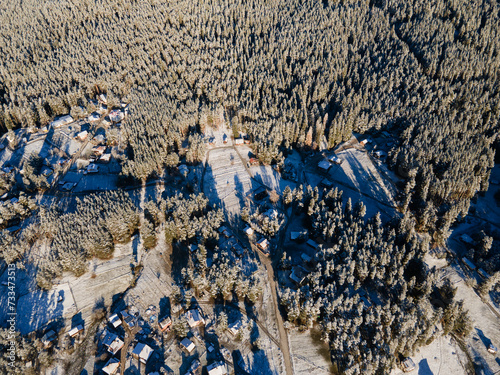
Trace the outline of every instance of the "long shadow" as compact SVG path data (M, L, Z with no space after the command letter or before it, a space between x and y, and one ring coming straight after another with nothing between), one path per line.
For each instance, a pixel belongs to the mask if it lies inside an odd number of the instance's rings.
M418 375L433 375L433 373L429 367L427 359L424 359L420 361L418 365L419 367L418 371Z
M482 330L476 327L477 328L475 328L482 342L485 346L487 348L492 344L491 340L485 336Z
M275 375L272 370L267 356L265 352L262 350L258 350L258 351L254 353L254 360L252 364L252 366L250 370L250 374L271 375Z
M168 297L162 297L159 302L159 306L160 310L158 317L159 320L163 319L164 317L172 315L171 314L171 305L170 298Z
M18 325L17 327L22 334L26 334L32 331L35 331L52 322L63 318L63 303L57 301L65 299L64 291L61 289L57 295L55 293L51 294L47 291L37 290L34 292L26 295L18 300L17 316ZM7 306L6 302L1 304ZM23 324L19 324L19 322L24 322ZM2 295L0 299L4 299Z

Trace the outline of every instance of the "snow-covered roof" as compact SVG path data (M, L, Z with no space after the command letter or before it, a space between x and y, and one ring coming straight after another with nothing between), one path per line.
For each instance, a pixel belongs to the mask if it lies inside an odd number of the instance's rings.
M318 165L319 168L324 170L328 170L331 166L330 162L326 160L323 160L319 162Z
M248 235L252 235L254 232L254 230L248 225L244 228L244 232Z
M462 260L466 266L472 270L474 270L476 267L468 258L464 257L463 256Z
M57 336L55 332L53 330L49 330L49 331L45 333L41 340L43 344L47 346L49 344L54 340L55 340Z
M147 345L143 343L138 343L134 349L132 353L133 356L139 357L140 361L145 364L147 362L153 351L153 349Z
M119 122L125 117L125 113L121 110L115 109L111 111L110 110L109 117L113 122Z
M73 328L68 332L69 336L73 337L77 335L79 332L83 331L83 326L81 325L77 325L77 326Z
M115 328L121 325L122 323L120 319L117 314L112 314L114 315L110 316L108 320Z
M260 239L257 243L257 245L264 249L268 247L269 243L267 239L265 238Z
M98 166L95 164L92 163L88 165L87 170L88 173L97 173L98 171Z
M228 331L234 335L238 334L238 333L242 326L242 324L241 320L237 320L237 321L228 326Z
M116 337L113 341L108 347L108 352L112 353L114 356L124 345L124 343L120 338Z
M315 249L319 248L318 247L318 244L313 240L309 239L306 243L306 244Z
M190 353L195 349L195 344L190 340L188 338L184 338L180 343L180 345Z
M120 362L115 358L111 358L106 364L104 368L102 370L105 374L112 375L116 374L117 371L120 365Z
M193 309L188 311L187 311L185 315L187 319L188 323L188 325L192 328L200 325L204 325L205 321L199 309Z
M159 321L159 327L162 332L169 328L172 324L172 321L170 317L168 316Z
M57 128L68 124L73 122L75 120L69 115L65 115L60 117L56 120L52 121L50 125L54 128Z
M99 120L101 115L99 113L95 112L94 112L88 116L88 121L93 122Z
M77 138L83 141L84 140L86 139L88 135L88 131L86 130L84 130L77 134Z
M227 370L225 365L224 362L220 361L221 362L215 362L206 367L209 375L225 375L227 374Z

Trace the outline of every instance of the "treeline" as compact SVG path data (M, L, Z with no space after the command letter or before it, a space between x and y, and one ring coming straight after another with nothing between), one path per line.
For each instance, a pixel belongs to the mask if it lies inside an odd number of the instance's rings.
M129 242L132 235L140 228L139 211L128 195L120 190L99 194L88 195L83 200L77 199L75 212L62 212L55 206L48 209L41 206L39 216L39 237L46 244L47 253L38 267L37 280L39 286L47 289L51 287L54 278L62 275L63 271L69 271L79 276L87 272L88 259L95 257L103 259L111 258L116 244Z
M323 338L330 346L334 363L340 373L365 374L388 373L396 363L399 356L409 356L419 347L430 343L436 336L436 326L441 322L445 334L452 331L461 336L469 335L472 325L461 303L453 300L454 290L447 284L437 286L435 269L429 269L423 260L429 246L429 238L416 236L411 219L405 216L385 225L381 222L379 214L365 221L365 208L361 202L353 206L349 199L344 206L341 192L336 189L329 191L321 200L316 190L310 191L302 199L310 224L309 229L313 236L318 236L324 243L316 254L312 265L314 271L308 275L304 284L296 291L288 289L282 292L281 304L285 307L288 321L294 324L309 326L317 322L322 326Z

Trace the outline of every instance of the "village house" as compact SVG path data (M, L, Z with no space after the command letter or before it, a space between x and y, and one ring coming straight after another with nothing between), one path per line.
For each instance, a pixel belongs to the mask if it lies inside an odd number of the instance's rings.
M117 372L119 368L120 364L119 360L115 358L111 358L106 364L102 370L105 374L110 375L115 375Z
M67 125L73 122L74 122L74 120L72 116L69 115L65 115L58 118L58 119L51 122L50 125L53 129L58 128L62 126Z
M300 266L297 266L293 268L291 273L289 278L297 284L300 285L305 281L305 277L306 278L308 273L307 272L304 268Z
M192 328L207 324L206 323L199 309L193 309L186 312L185 316L187 320L189 327Z
M132 353L133 358L138 359L141 363L146 364L152 353L153 353L153 349L147 345L143 343L138 343L134 349Z
M124 343L120 338L116 337L111 343L108 347L108 352L109 352L113 355L115 355L124 345Z
M228 326L228 331L234 336L236 336L240 331L242 327L242 323L241 320L238 320Z
M224 362L220 361L221 362L215 362L207 366L207 371L209 375L225 375L227 374L227 370L225 365Z
M84 329L82 325L77 325L77 326L71 329L68 333L69 336L73 338L78 336L79 334L83 333Z
M113 325L114 328L116 328L122 324L122 323L119 317L118 318L118 314L114 314L109 317L108 322Z
M42 338L41 341L44 346L44 348L47 348L51 346L53 342L57 337L57 336L55 332L56 331L50 330L46 332Z
M159 328L161 332L170 331L170 327L172 326L172 321L170 316L168 316L158 321Z
M82 142L86 140L88 138L88 134L89 134L87 130L84 130L77 134L76 139Z
M180 346L184 349L185 349L190 355L195 348L195 344L192 341L187 338L185 338L180 342Z
M269 250L269 243L267 239L265 238L261 238L257 243L258 248L264 252L264 253L268 254Z

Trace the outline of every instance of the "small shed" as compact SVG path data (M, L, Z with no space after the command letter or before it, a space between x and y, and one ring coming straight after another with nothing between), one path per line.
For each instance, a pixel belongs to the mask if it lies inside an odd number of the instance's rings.
M257 246L263 251L267 251L269 246L269 243L267 239L266 238L262 238L257 242Z
M243 145L244 143L244 139L242 138L235 138L234 143L235 141L235 145Z
M188 338L184 338L180 343L181 347L187 351L188 353L192 353L192 352L195 348L195 344L190 340Z
M45 348L47 348L52 345L53 341L57 338L55 331L51 330L50 330L46 332L42 338L41 341Z
M415 368L415 364L412 359L408 357L409 358L405 358L402 362L402 368L404 372L410 372L414 370Z
M133 358L138 359L141 363L146 364L151 355L153 351L153 349L147 345L143 343L138 343L134 349L132 353Z
M328 171L330 169L331 165L331 163L330 162L326 160L323 160L318 163L318 168L323 171Z
M92 163L88 165L87 169L87 173L98 173L98 166L96 164Z
M309 246L316 250L317 250L319 246L314 240L310 239L305 243Z
M471 270L475 270L476 268L476 267L468 258L464 257L463 256L462 260L465 265Z
M253 235L254 234L254 230L248 225L243 229L245 233L249 236Z

